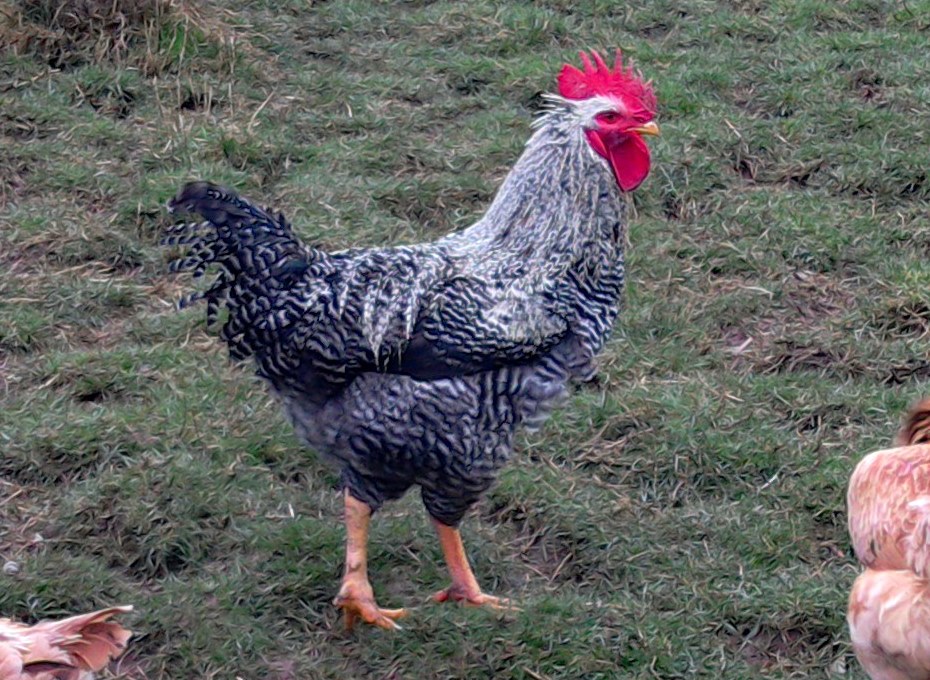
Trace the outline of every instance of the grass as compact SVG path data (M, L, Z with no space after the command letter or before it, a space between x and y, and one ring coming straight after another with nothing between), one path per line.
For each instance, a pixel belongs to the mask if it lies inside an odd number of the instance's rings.
M0 130L4 151L0 185L0 559L16 564L1 575L0 612L28 621L115 603L135 603L131 651L108 678L156 678L864 678L850 651L844 618L847 593L857 570L845 529L845 485L860 456L888 443L906 405L926 392L930 231L925 219L930 190L930 70L924 58L930 3L834 2L571 2L171 1L65 3L13 0L0 12ZM464 524L465 542L484 587L516 598L524 611L505 617L426 602L447 581L438 548L415 494L385 509L372 526L371 575L382 605L414 608L403 633L343 632L330 602L340 578L343 535L335 475L299 444L249 371L231 367L197 311L173 311L184 282L169 277L156 239L167 219L162 207L184 179L210 177L287 211L308 241L329 247L429 240L479 216L525 141L540 92L552 89L557 68L582 48L618 45L654 80L662 108L652 176L634 195L626 309L602 363L600 386L579 392L542 432L523 438L517 458Z

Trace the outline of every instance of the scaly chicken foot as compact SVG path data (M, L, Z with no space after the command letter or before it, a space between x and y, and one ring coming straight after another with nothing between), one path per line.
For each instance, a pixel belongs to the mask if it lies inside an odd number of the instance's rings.
M386 609L378 607L374 599L370 585L366 580L358 582L344 582L340 592L334 600L334 605L343 610L346 630L351 631L358 620L389 630L399 630L400 626L394 621L407 615L406 609Z
M371 511L368 505L352 497L346 489L344 493L345 505L345 520L347 532L345 571L341 588L332 604L345 611L345 629L351 631L358 620L390 630L401 629L395 620L407 615L406 609L383 609L377 606L367 572L367 541Z
M467 558L459 531L434 519L433 523L436 529L452 581L452 585L432 595L435 602L456 601L472 606L481 606L499 610L519 611L518 607L514 606L509 599L486 594L481 591Z

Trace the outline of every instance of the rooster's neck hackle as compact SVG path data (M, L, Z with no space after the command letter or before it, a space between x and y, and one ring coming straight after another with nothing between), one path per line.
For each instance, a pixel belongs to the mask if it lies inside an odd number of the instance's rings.
M583 121L571 102L552 96L549 109L536 121L534 133L520 158L507 176L484 217L469 229L449 237L446 241L461 253L481 253L484 263L516 258L529 270L537 271L542 276L558 276L574 265L584 261L595 269L609 247L613 255L622 247L625 210L624 200L606 163L593 152L584 136Z

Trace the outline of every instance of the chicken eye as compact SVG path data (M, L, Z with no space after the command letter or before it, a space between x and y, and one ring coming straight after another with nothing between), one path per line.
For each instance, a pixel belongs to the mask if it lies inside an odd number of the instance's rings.
M601 121L609 124L616 123L620 118L619 114L613 111L609 111L600 115L600 119Z

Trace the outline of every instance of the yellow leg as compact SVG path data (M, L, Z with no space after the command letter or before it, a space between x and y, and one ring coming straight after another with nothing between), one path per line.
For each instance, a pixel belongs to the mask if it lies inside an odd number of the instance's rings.
M435 594L432 598L438 602L444 602L448 600L463 602L468 605L477 606L485 606L496 609L516 610L509 600L482 593L468 561L459 531L434 519L433 521L452 580L452 584L447 588Z
M388 629L400 629L394 620L405 616L407 612L403 609L382 609L377 606L367 574L367 547L368 533L371 511L368 505L352 497L346 489L344 494L345 504L345 519L347 534L345 571L340 591L332 603L345 612L345 624L347 630L351 630L360 617L364 622Z

